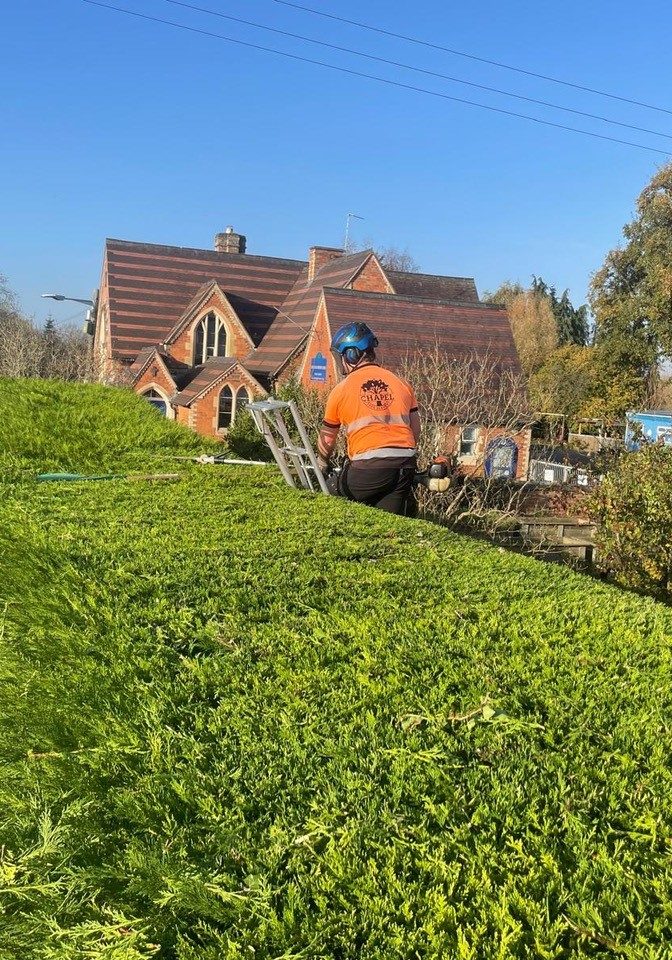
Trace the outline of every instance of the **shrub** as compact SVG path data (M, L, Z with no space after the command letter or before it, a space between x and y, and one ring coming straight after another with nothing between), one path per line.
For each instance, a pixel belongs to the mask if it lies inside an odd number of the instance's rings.
M200 437L186 428L162 417L146 401L129 390L98 385L72 384L54 380L20 379L0 379L0 479L14 478L48 471L101 473L131 470L150 471L176 467L175 456L215 450L221 445Z
M635 453L624 453L591 498L589 507L598 525L596 538L600 564L616 582L623 586L642 591L669 602L672 598L672 450L659 444L647 444Z
M254 460L272 461L273 457L265 441L259 432L250 413L244 410L237 414L234 422L227 432L226 443L229 450L238 458Z
M290 490L272 470L185 466L181 481L163 487L122 481L0 487L0 958L27 960L290 960L422 960L587 957L610 951L634 958L665 958L672 920L664 906L672 881L668 716L672 710L671 611L654 602L417 521L385 515L351 503Z

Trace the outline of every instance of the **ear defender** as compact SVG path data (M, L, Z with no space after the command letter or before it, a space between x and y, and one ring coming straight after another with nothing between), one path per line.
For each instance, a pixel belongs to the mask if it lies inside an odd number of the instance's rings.
M353 365L358 363L363 355L363 351L356 347L353 346L347 347L343 350L342 355L346 362Z

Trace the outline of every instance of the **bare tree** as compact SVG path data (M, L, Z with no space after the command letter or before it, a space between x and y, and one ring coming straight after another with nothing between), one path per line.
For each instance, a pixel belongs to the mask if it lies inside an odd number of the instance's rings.
M419 506L422 513L451 524L468 523L490 531L508 522L521 506L525 484L497 476L497 468L486 470L486 460L496 459L496 446L507 439L519 445L525 440L533 419L528 404L524 377L502 364L488 353L475 353L459 358L450 357L438 342L428 350L407 355L400 372L415 388L424 422L419 452L420 465L424 465L437 455L447 455L453 459L455 482L447 493L435 494L423 489L419 490ZM461 447L469 449L465 456L459 457ZM468 445L464 440L467 430L469 438Z
M373 249L377 257L383 268L395 271L410 272L419 272L420 266L407 248L401 248L392 244L384 245L380 245L369 239L364 240L364 249Z
M89 341L85 335L74 327L59 328L49 319L44 328L40 329L21 313L15 298L0 276L0 376L10 378L30 377L53 378L72 380L90 380L92 376Z

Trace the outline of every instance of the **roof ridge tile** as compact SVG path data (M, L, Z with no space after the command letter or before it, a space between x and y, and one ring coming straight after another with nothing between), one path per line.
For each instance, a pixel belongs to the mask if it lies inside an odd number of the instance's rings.
M469 307L476 309L481 308L496 310L506 310L505 305L480 301L462 300L450 300L442 298L422 297L392 293L380 293L372 291L363 291L340 287L330 287L322 287L325 293L356 297L376 299L388 299L394 301L425 303Z

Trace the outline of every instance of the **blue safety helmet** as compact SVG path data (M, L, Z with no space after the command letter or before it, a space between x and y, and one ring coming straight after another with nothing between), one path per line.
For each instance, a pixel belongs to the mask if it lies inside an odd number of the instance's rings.
M341 357L349 364L357 364L366 353L373 350L378 344L378 340L369 327L364 322L352 322L343 326L334 334L331 344L331 352Z

